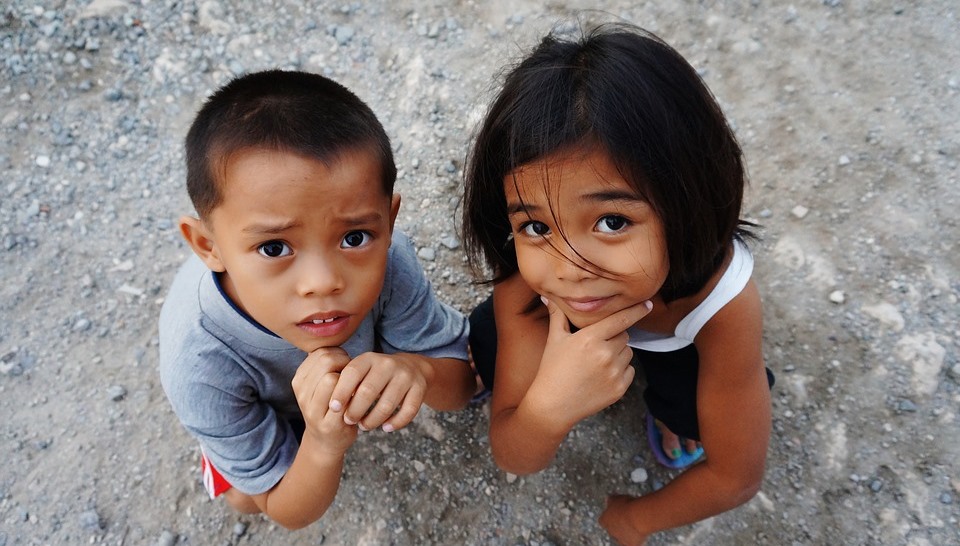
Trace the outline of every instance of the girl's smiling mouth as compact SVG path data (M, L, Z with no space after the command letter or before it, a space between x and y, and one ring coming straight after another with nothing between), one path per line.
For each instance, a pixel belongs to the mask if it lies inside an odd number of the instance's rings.
M561 298L564 303L572 310L583 313L589 313L597 311L606 305L612 298L612 295L605 297L570 298Z

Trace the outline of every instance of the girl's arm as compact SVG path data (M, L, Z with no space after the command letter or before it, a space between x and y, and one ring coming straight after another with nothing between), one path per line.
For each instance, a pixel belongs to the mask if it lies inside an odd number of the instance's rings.
M632 352L627 345L626 329L650 311L643 303L619 311L575 333L570 333L569 322L560 309L551 303L547 305L549 316L541 309L525 314L524 309L538 297L517 273L494 288L494 307L498 339L496 373L491 415L490 436L494 459L501 468L516 474L527 474L541 470L551 462L560 443L578 422L619 400L632 382L634 371L630 364Z
M707 456L705 461L690 468L662 489L639 498L611 497L600 522L621 544L642 544L644 539L653 532L692 523L736 507L755 496L762 481L771 426L770 394L762 356L762 312L759 294L752 279L741 293L716 314L702 329L695 341L699 355L698 414L701 441Z

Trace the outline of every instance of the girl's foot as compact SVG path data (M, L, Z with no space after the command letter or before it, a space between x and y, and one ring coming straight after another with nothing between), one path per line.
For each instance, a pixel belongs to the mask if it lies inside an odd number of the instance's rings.
M657 461L664 466L677 470L686 468L702 459L704 453L698 442L680 438L669 430L664 424L654 418L651 414L646 413L647 437L649 445Z
M678 459L684 454L680 449L685 449L687 454L694 454L700 446L699 442L684 438L681 442L681 438L668 429L661 421L655 419L655 426L659 429L662 439L662 446L664 454L672 460Z

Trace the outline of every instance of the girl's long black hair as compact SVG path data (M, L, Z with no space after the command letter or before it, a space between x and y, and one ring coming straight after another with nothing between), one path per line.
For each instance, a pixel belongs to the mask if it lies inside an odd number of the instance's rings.
M712 93L685 59L657 36L629 24L605 24L583 34L578 40L563 39L554 34L547 35L532 53L511 70L484 119L468 157L465 179L463 238L471 266L479 273L484 263L492 270L494 283L517 273L504 189L505 178L517 168L555 154L596 146L608 153L622 175L655 210L664 226L670 269L660 295L667 302L699 292L720 265L733 238L747 235L750 224L739 219L746 177L740 147Z

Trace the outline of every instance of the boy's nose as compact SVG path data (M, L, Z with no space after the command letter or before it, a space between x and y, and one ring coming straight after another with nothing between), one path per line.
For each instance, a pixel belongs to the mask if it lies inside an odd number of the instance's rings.
M303 296L328 295L341 292L345 286L345 279L341 269L334 260L317 258L310 260L304 260L298 272L298 292Z

